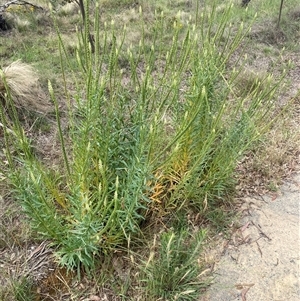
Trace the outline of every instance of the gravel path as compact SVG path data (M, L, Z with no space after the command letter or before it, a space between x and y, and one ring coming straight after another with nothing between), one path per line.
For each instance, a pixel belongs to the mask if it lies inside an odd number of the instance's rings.
M300 256L299 213L300 191L300 172L294 178L283 185L278 193L260 198L247 198L243 207L245 214L242 220L242 227L235 233L215 267L215 277L214 282L201 301L300 301Z

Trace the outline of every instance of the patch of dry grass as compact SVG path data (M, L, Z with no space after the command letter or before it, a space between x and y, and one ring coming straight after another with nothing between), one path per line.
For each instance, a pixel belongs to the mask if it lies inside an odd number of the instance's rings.
M8 187L2 179L0 186L1 191L0 196L0 272L0 300L9 301L15 300L12 290L12 282L22 275L24 271L22 267L22 260L27 252L27 248L28 244L31 240L31 232L25 217L21 212L20 206L10 199Z
M25 109L29 111L35 111L41 113L45 113L50 112L52 108L49 102L45 93L41 88L38 81L38 76L33 67L18 60L3 68L0 80L0 94L5 107L8 107L9 97L16 107L20 109Z
M283 113L276 121L269 132L265 135L264 140L260 141L256 148L249 152L240 163L237 169L237 173L236 177L239 183L237 187L238 193L242 196L254 194L264 194L271 191L276 191L282 183L284 179L288 178L295 172L299 170L300 162L300 130L299 126L300 122L300 97L298 96L291 103L288 111Z

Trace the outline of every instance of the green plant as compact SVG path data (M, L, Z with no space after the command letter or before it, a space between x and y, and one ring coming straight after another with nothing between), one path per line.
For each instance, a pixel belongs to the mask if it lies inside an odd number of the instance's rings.
M205 213L206 209L217 207L234 184L232 175L237 162L244 152L268 127L271 120L274 97L278 84L273 84L270 74L263 76L252 85L246 95L239 96L235 94L233 87L238 79L242 69L241 67L235 72L226 68L232 54L241 42L245 33L241 26L239 29L227 27L230 12L230 8L223 13L221 21L216 10L212 10L209 18L204 14L200 16L201 23L200 28L207 28L200 33L200 52L190 45L192 50L189 56L191 60L191 74L183 101L173 105L172 111L174 130L170 148L165 148L168 158L158 168L152 199L164 205L167 210L172 209L176 210L190 204ZM234 38L229 34L230 30L235 30ZM209 26L205 26L208 22Z
M33 292L33 285L31 281L31 280L24 278L21 279L13 282L13 289L14 297L16 301L30 301L35 300L36 297Z
M162 233L159 239L159 244L155 238L154 243L151 249L157 251L157 256L152 251L148 260L142 268L144 274L145 292L148 300L196 300L201 292L208 284L200 281L199 277L201 268L197 261L199 256L205 235L205 231L199 231L194 237L183 229L177 234L172 231Z
M195 25L182 21L179 13L173 24L165 22L163 12L156 12L151 38L142 9L139 10L141 39L137 46L124 47L127 33L125 28L117 31L114 22L100 26L99 10L96 6L94 19L87 12L85 22L94 26L95 50L90 46L90 27L86 26L78 35L77 64L75 65L66 49L62 35L58 29L58 34L63 86L68 104L67 121L68 127L64 128L57 98L49 81L49 91L56 110L57 130L61 144L61 164L50 167L34 154L31 141L26 135L19 120L10 93L4 96L13 113L12 121L6 119L5 112L1 109L2 124L11 132L5 131L6 154L10 167L9 177L16 197L20 201L34 228L43 238L50 239L56 247L60 263L70 268L83 266L87 269L93 268L96 257L110 252L140 231L140 223L150 210L175 211L191 206L202 214L215 208L225 201L234 184L233 177L234 168L244 152L269 126L271 122L274 97L279 84L271 81L268 74L252 88L248 95L236 96L233 87L240 71L229 67L229 61L249 30L229 24L232 5L218 13L215 6L200 14ZM70 96L67 80L70 76L77 92ZM175 240L172 234L166 241L164 248L170 248ZM124 68L124 60L129 67ZM165 38L171 36L170 42Z

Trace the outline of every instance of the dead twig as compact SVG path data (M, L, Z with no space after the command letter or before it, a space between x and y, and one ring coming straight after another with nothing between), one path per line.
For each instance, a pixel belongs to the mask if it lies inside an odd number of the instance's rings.
M256 244L258 248L259 252L262 258L262 252L260 247L257 241L256 240Z
M279 12L279 15L277 24L277 28L279 28L281 19L283 4L284 0L281 0Z
M249 220L245 225L240 228L240 231L243 232L247 229L250 224Z
M247 301L246 299L246 295L249 290L253 285L254 287L254 283L249 283L251 284L237 284L235 285L236 289L242 290L241 293L241 295L242 301Z
M273 240L265 234L261 229L261 228L256 225L252 220L251 222L258 230L261 235L265 237L270 241Z
M249 286L248 288L244 288L241 293L242 301L246 301L246 295L250 288Z

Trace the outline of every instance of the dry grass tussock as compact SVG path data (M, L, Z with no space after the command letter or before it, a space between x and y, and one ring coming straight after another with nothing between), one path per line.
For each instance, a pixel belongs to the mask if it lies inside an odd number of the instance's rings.
M39 78L33 67L27 64L17 60L1 70L0 77L0 98L3 103L4 107L8 108L9 98L17 108L41 113L45 113L49 112L53 109L46 94L42 89L38 82Z
M23 31L29 28L31 24L32 23L28 20L21 17L16 14L8 12L4 12L4 14L3 15L6 22L9 26L9 28L17 28L19 32L20 31Z

